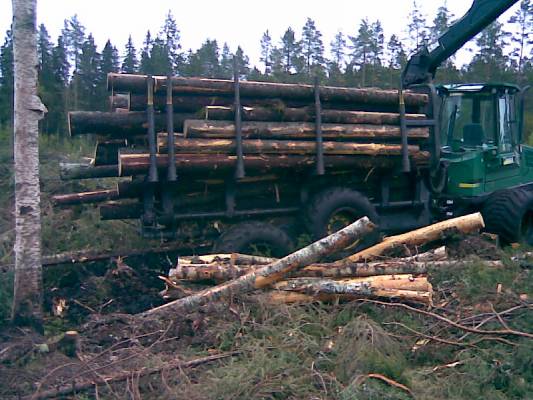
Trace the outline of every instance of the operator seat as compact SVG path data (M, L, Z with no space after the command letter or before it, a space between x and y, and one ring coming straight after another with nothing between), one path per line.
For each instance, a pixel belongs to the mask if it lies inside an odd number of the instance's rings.
M472 123L470 124L466 124L463 129L463 146L468 147L473 147L482 146L484 137L484 133L482 125L478 123Z

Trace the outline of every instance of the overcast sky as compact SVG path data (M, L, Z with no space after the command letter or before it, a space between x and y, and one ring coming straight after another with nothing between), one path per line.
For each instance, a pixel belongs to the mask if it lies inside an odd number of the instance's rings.
M224 1L216 0L177 1L165 0L131 0L127 1L109 0L38 0L38 23L44 23L54 41L62 29L64 19L76 14L87 29L87 33L92 32L100 50L108 38L122 52L130 33L139 49L147 30L157 33L168 10L172 11L181 32L183 50L197 49L206 38L217 39L220 46L226 41L234 51L239 44L255 65L259 61L259 42L264 31L268 28L277 45L279 38L290 25L298 34L308 17L314 19L319 30L323 33L326 50L336 32L340 30L346 34L355 35L361 18L367 17L371 20L380 19L384 27L386 38L393 33L400 34L403 39L406 35L406 21L412 5L412 0L381 0L359 1L350 0L306 1L276 0L260 1L228 0ZM11 1L0 0L0 38L11 24ZM417 0L430 23L439 7L445 0ZM471 5L471 0L447 0L448 7L456 17L462 16ZM458 61L465 62L469 56L463 52ZM500 19L505 22L516 6Z

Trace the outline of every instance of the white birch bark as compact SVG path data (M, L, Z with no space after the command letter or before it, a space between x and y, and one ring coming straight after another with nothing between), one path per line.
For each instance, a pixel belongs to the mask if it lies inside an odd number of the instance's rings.
M12 317L15 323L39 326L42 318L42 284L40 208L38 122L47 110L37 95L37 69L38 65L36 31L36 0L12 0L13 12L14 81L14 152L15 174L15 227L16 231L15 248L15 275Z

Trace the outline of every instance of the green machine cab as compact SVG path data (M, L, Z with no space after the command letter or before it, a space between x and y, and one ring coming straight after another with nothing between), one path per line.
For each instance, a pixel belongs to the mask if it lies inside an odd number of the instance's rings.
M447 182L444 192L450 196L480 196L502 189L516 186L533 181L533 148L523 144L523 98L521 89L517 85L507 84L465 84L463 85L444 85L437 88L442 101L439 124L440 124L441 162L447 166Z

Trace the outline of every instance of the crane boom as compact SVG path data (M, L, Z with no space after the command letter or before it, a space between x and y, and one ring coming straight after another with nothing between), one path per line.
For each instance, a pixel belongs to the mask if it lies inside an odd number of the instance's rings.
M467 42L478 34L486 27L512 6L520 0L474 0L473 4L463 17L451 25L449 29L438 39L437 43L433 46L424 45L410 58L402 74L402 86L405 88L411 85L416 84L429 83L434 77L437 69L443 62L454 54Z

